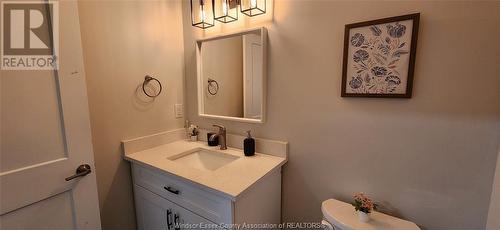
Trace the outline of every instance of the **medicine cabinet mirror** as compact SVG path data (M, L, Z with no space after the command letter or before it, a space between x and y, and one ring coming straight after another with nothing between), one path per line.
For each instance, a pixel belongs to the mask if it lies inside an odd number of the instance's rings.
M211 118L256 123L263 123L265 119L266 89L266 28L260 28L258 29L246 30L241 32L197 40L196 44L197 54L197 68L198 80L197 84L198 96L198 106L199 116Z

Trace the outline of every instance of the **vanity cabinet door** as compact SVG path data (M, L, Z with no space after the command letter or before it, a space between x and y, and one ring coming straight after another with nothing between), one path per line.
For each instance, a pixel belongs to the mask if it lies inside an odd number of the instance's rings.
M186 209L182 208L179 208L174 210L174 219L175 223L179 223L178 228L174 229L170 229L172 230L197 229L211 230L222 229L224 228L218 228L217 225L194 213Z
M134 185L135 202L136 206L137 225L139 230L168 230L167 222L173 223L171 211L173 207L166 202L162 202L163 200L154 194L137 185ZM167 214L170 215L168 221L167 218Z
M138 227L139 230L172 230L195 229L218 229L215 224L198 215L159 196L137 185L134 185L134 189Z

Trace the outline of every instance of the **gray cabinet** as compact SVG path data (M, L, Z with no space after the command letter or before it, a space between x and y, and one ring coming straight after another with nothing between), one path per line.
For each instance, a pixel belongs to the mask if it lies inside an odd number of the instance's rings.
M217 229L221 227L227 229L243 229L245 224L273 224L278 225L281 221L281 170L273 171L255 183L239 196L232 197L204 186L199 185L163 171L132 163L132 169L137 219L139 230L169 230L192 229ZM274 229L268 227L265 229Z
M217 225L192 212L181 207L147 190L137 185L134 185L135 200L136 204L137 220L139 230L171 230L194 229L217 229Z

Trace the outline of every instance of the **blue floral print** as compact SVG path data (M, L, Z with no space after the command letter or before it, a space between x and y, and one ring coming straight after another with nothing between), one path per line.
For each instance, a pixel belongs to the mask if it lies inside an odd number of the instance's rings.
M404 25L402 25L397 22L394 26L389 24L390 25L387 25L388 34L392 37L395 38L399 38L403 36L405 34L406 30L406 26Z
M377 48L379 49L382 54L386 55L388 54L390 49L389 45L385 44L379 44Z
M374 36L380 36L382 34L382 30L378 27L374 25L375 26L371 26L370 29L372 32Z
M353 55L353 60L356 62L361 62L366 61L369 57L369 53L365 50L361 50L363 49L356 51Z
M353 35L351 39L351 44L356 47L358 47L362 45L364 43L365 39L363 35L359 33L357 33Z
M401 81L399 77L394 75L389 75L391 76L386 77L385 81L390 85L397 85L401 84Z
M373 25L362 28L355 31L349 40L352 50L352 57L350 57L351 73L351 78L348 82L348 89L353 92L362 93L382 94L387 93L399 93L403 91L405 84L403 84L405 78L401 75L407 69L402 69L407 59L410 40L404 36L407 28L407 24L399 22L386 23L388 24Z
M349 83L350 87L354 89L357 89L361 87L363 82L362 78L358 76L359 77L353 77Z
M385 67L375 66L371 68L371 70L372 74L378 77L382 77L386 76L388 71L387 70Z

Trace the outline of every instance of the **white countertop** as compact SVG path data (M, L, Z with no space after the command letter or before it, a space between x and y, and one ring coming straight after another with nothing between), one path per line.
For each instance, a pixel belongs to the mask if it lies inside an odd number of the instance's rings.
M365 223L359 221L357 214L352 205L350 204L333 199L329 199L322 203L322 212L327 221L345 230L421 230L415 223L401 219L378 212L374 211L371 214L371 220Z
M193 142L181 140L125 155L126 160L143 165L146 165L169 173L209 188L220 192L234 199L266 175L286 163L286 158L279 157L265 154L257 153L253 156L249 157L245 157L241 149L229 148L226 150L219 150L219 147L210 147L204 141ZM170 157L196 148L202 148L214 151L221 151L228 154L239 156L238 159L213 171L208 171L196 169L168 159Z

